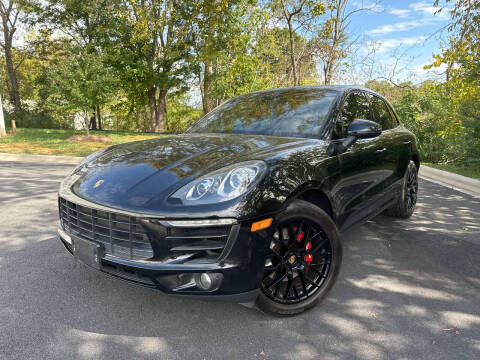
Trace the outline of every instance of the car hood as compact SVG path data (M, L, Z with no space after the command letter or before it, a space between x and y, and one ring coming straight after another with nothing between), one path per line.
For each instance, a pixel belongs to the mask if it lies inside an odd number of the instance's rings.
M252 135L224 134L183 134L114 146L87 164L80 170L79 177L73 185L72 190L76 195L93 202L131 211L154 212L165 205L165 199L173 192L190 181L208 172L236 162L253 159L267 159L300 147L308 146L309 141L318 143L319 140Z

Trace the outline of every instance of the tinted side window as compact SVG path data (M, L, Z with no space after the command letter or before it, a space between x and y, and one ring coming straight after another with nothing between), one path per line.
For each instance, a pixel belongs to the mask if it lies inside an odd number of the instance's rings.
M392 119L393 125L393 127L395 127L399 125L398 119L391 107L387 105L390 115Z
M361 93L351 93L345 100L342 106L339 122L337 124L337 128L336 130L340 138L341 137L345 137L346 129L351 122L356 119L360 119L373 120L371 114L368 101L366 97Z
M355 94L356 99L357 97L358 107L356 117L356 119L361 119L370 120L374 121L372 114L370 110L370 105L367 96L363 93L362 93Z
M371 104L374 117L376 122L380 124L383 130L393 129L396 125L396 121L393 117L388 107L384 101L380 98L371 94Z

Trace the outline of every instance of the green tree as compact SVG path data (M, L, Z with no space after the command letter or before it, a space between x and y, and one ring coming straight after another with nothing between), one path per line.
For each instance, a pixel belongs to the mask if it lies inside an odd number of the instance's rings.
M276 28L270 29L266 28L260 37L258 51L264 56L264 60L269 66L270 75L274 82L273 86L278 87L284 87L290 85L292 80L293 72L291 60L291 52L288 29L284 28ZM296 44L294 56L297 61L296 69L298 85L312 84L316 84L318 76L317 69L317 63L314 56L314 51L315 44L314 40L308 40L297 33L294 33L295 44Z
M193 59L194 68L199 81L202 98L203 111L207 112L227 99L237 95L276 86L275 77L271 72L270 58L264 55L269 51L264 48L276 48L270 30L266 28L269 17L266 11L249 1L238 0L230 2L208 1L203 2L200 7L200 15L193 24L194 44L195 53Z
M10 100L14 106L16 114L22 111L17 75L18 68L22 62L14 63L14 36L18 29L18 23L20 19L26 15L22 12L18 1L12 0L6 1L2 0L0 3L0 14L1 20L0 24L3 35L0 38L0 45L4 53L7 73L8 77L8 87L10 98Z
M192 76L192 69L190 60L192 47L191 23L198 13L198 8L193 1L157 0L146 1L142 0L115 0L103 10L107 15L108 20L103 30L103 45L108 55L109 62L116 71L117 76L121 79L127 93L135 92L147 97L151 130L158 133L165 129L167 110L167 92L182 92L186 90L187 80Z
M47 67L43 69L42 75L38 77L39 96L46 111L62 112L72 118L80 112L83 116L85 128L89 136L90 111L98 105L104 105L110 101L117 88L117 82L109 68L104 63L99 55L79 46L73 46L68 42L63 42L62 56L49 63Z
M318 26L318 22L320 18L325 12L325 7L323 1L307 0L272 0L270 6L276 15L285 23L288 30L290 61L293 84L293 86L298 86L300 82L298 70L298 64L300 59L297 57L296 42L296 35L301 34L306 38L310 37L316 30Z
M196 72L198 77L202 99L203 113L207 113L215 107L216 103L212 90L212 83L217 72L218 63L218 59L225 50L236 31L236 21L238 17L238 10L243 4L239 1L209 0L205 0L198 3L199 9L197 19L192 23L192 32L194 36L195 59L194 60L197 64Z
M467 164L476 163L476 166L480 165L480 109L478 105L480 101L480 65L478 61L480 54L480 1L458 0L453 3L450 11L451 19L449 27L451 35L450 41L440 54L434 55L435 61L428 68L433 67L446 66L446 82L444 86L448 94L451 105L450 114L453 110L455 117L451 122L461 125L462 131L461 141L463 150L456 158ZM447 4L453 1L447 0ZM436 0L435 5L440 3Z
M45 1L31 0L24 0L25 6L29 13L35 15L31 22L32 26L42 24L44 29L59 32L65 37L71 40L77 48L81 48L81 52L88 53L89 57L97 56L97 61L102 61L101 46L99 42L106 19L104 9L107 3L105 0L49 0ZM101 104L94 104L91 110L93 111L93 129L102 128L101 115Z

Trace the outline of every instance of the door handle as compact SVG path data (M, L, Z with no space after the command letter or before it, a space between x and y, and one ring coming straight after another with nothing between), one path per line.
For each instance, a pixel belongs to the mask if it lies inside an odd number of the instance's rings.
M411 143L411 140L406 140L402 142L404 143L402 144L407 145Z
M378 153L382 153L387 150L384 146L383 148L379 148L375 151Z

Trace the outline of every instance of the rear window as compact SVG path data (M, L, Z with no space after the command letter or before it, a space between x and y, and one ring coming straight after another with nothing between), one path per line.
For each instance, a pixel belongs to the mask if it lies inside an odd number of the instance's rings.
M374 95L370 95L371 106L374 117L376 122L382 126L382 130L388 130L396 127L397 123L391 111L387 105L384 100Z

